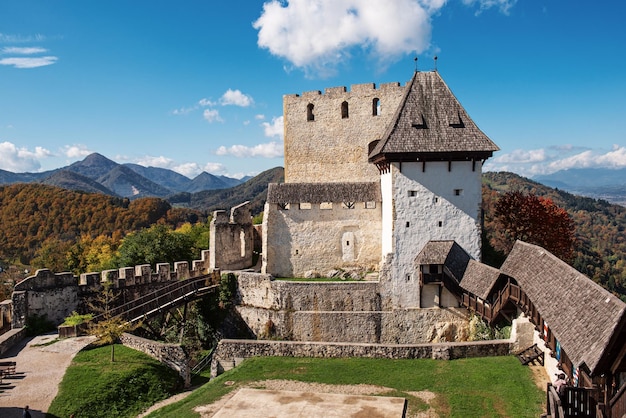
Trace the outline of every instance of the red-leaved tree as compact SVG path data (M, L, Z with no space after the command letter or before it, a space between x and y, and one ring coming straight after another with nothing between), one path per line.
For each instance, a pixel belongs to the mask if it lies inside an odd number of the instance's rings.
M520 191L514 191L503 194L495 203L495 232L490 242L496 250L508 254L516 240L520 240L541 246L563 260L568 262L572 259L576 240L574 222L566 210L554 204L552 200L531 194L525 194Z

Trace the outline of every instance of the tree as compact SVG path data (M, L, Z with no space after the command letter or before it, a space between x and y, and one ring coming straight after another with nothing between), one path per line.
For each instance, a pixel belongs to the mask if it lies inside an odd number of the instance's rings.
M158 263L168 263L172 264L177 261L191 260L193 256L192 250L194 243L192 238L186 234L173 231L165 225L159 224L132 234L127 235L123 240L119 248L119 266L131 266L143 264L149 264L154 267Z
M525 194L520 191L513 191L502 194L496 202L494 219L495 225L491 243L496 250L508 254L516 240L520 240L541 246L563 260L570 261L573 257L576 240L574 222L566 210L554 204L551 199L538 196L532 193Z
M116 296L113 291L111 283L107 282L104 285L102 290L94 302L89 304L90 308L97 314L90 324L88 333L96 337L96 344L103 345L111 345L111 362L115 362L115 344L123 333L132 331L142 324L132 324L128 322L120 316L113 316L111 312Z

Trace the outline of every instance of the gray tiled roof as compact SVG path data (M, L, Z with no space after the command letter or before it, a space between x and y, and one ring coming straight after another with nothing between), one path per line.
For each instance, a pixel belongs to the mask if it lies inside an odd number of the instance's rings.
M268 194L267 201L270 203L294 203L303 202L312 203L335 202L381 202L380 182L352 182L350 183L270 183L268 187Z
M416 257L415 262L416 266L423 265L444 265L457 281L460 281L471 257L453 240L448 240L444 241L429 241L422 249Z
M474 260L470 260L462 278L461 287L465 290L479 297L486 301L500 274L500 270Z
M384 135L369 154L370 161L375 162L383 160L392 161L410 160L455 159L487 158L499 149L474 123L440 76L438 72L416 72L406 87L405 94L393 118Z
M574 364L578 366L584 362L593 374L611 342L611 338L625 318L626 306L622 301L582 274L541 247L517 241L501 268L501 272L515 279L536 307Z

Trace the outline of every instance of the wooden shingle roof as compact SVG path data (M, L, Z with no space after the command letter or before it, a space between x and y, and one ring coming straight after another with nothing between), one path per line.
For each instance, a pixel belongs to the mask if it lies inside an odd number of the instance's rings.
M517 241L499 271L515 279L531 300L556 338L567 353L571 361L577 366L585 364L593 374L611 344L612 339L626 319L626 304L587 277L541 247Z
M416 266L423 265L444 265L453 276L459 282L463 276L465 270L471 258L463 248L458 245L454 240L447 240L445 241L429 241L422 249L415 259Z
M500 270L474 260L470 260L464 274L460 284L463 289L479 297L484 300L487 300L491 291L496 283L500 274Z
M267 201L270 203L295 203L304 202L317 204L327 202L381 202L380 182L347 182L345 183L270 183L268 187L268 194Z
M397 161L461 160L486 159L499 149L474 123L440 76L438 72L416 72L406 88L403 98L383 136L373 148L369 155L369 161L375 163Z

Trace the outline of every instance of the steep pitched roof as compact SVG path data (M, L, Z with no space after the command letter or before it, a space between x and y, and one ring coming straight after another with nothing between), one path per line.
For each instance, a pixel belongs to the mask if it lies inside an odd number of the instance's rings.
M375 163L386 161L399 161L455 160L486 159L499 149L474 123L440 76L438 72L416 72L406 87L404 96L384 135L373 148L369 155L369 161Z
M499 271L515 279L531 300L575 365L586 364L593 374L626 319L626 304L594 282L541 247L517 241Z
M416 266L423 265L444 265L457 281L460 281L471 257L453 240L445 241L429 241L422 249L416 257L415 262Z
M487 299L500 274L500 270L474 260L470 260L464 274L460 284L463 289L487 301Z
M326 202L368 202L372 201L381 202L380 182L374 182L370 183L364 182L355 182L353 183L270 183L268 187L268 194L267 201L270 203L291 203L304 202L316 204Z

